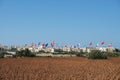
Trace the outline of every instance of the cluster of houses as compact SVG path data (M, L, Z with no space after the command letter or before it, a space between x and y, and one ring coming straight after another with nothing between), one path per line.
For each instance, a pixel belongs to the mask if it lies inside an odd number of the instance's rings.
M98 50L106 52L112 52L116 49L113 47L87 47L81 48L83 47L79 48L81 47L73 48L75 47L69 47L67 46L59 48L49 47L37 46L39 47L33 47L25 46L27 47L23 47L17 48L18 51L28 49L32 52L38 52L42 50L43 51L50 53L54 53L55 51L55 49L59 49L66 52L74 51L75 52L82 52L80 51L89 53L93 50Z
M57 49L67 52L72 52L70 51L78 52L82 52L80 51L89 53L93 50L98 50L106 52L114 52L115 48L111 46L112 47L71 47L67 46L56 48L54 46L50 47L52 46L46 47L41 45L36 47L32 46L24 46L20 47L12 46L0 46L0 52L4 51L2 52L6 51L6 52L11 54L14 55L16 54L16 50L17 51L28 49L32 52L39 53L41 51L43 51L47 53L54 53L55 51L55 49ZM5 57L8 57L6 56L10 57L10 55L6 55Z
M113 47L91 47L79 48L68 48L64 47L63 50L64 51L68 51L68 52L72 51L77 52L82 52L80 51L89 53L93 50L99 50L103 52L114 52L115 48Z
M32 52L36 52L36 53L42 50L42 51L54 53L56 48L57 49L58 49L68 52L72 51L77 52L82 52L80 51L84 52L88 52L88 53L92 51L93 50L98 50L106 52L112 52L116 49L113 47L72 47L66 46L57 48L53 47L43 47L42 45L37 47L25 46L18 47L16 46L0 46L0 51L8 51L8 52L13 51L14 52L16 49L18 51L28 49ZM11 52L11 53L12 53L12 52Z

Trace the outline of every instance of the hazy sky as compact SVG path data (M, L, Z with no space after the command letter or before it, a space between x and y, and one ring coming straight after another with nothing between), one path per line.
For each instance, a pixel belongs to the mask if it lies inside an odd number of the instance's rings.
M82 45L86 45L92 42L95 44L99 42L105 41L107 45L108 44L112 42L114 46L119 47L120 47L120 0L0 0L0 44L13 45L13 44L17 45L22 44L29 44L33 42L37 43L40 42L49 42L53 40L58 43L75 44L76 44L80 42Z

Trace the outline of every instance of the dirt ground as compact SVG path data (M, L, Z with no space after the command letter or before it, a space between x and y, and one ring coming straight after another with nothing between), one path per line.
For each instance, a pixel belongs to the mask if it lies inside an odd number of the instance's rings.
M73 57L69 58L12 58L0 59L0 80L120 80L120 57L113 58L109 58L106 60L91 60L84 58L80 58Z

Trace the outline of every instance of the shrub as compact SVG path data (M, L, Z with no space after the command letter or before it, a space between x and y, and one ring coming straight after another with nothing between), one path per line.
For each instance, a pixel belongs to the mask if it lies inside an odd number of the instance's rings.
M83 52L79 52L75 54L77 55L75 56L81 57L85 56L85 53Z
M4 54L2 53L0 53L0 58L4 58Z
M72 51L70 51L69 54L78 54L78 52Z
M104 55L106 54L98 50L94 50L89 53L88 54L87 58L88 56L88 59L107 59L107 55Z
M45 53L45 51L44 50L40 50L39 53Z
M17 51L17 48L11 48L10 51Z
M26 50L17 51L16 54L17 57L35 57L35 54L30 51L29 49L24 49Z
M55 49L54 51L58 53L63 53L63 50L61 49Z
M105 54L109 57L115 57L120 56L120 53L113 52L115 53L106 52Z

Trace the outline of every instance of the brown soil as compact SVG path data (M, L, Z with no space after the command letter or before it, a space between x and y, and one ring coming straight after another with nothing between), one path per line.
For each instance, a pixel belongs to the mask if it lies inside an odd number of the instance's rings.
M118 58L110 58L106 60L89 60L85 58L12 58L0 59L0 80L120 80L120 57L116 57Z

